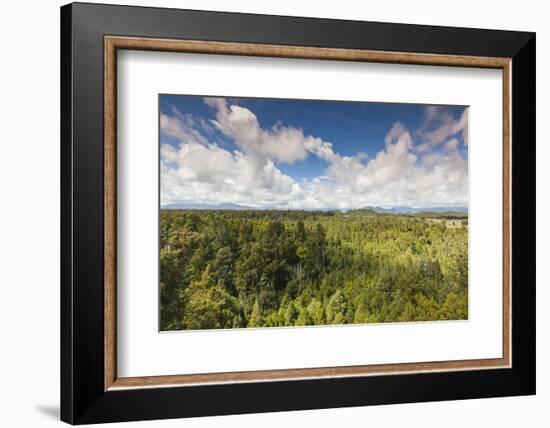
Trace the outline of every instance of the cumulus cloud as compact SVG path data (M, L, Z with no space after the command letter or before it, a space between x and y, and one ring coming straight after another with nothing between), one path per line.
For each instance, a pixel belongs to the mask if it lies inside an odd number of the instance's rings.
M424 122L422 126L418 131L418 139L422 141L416 148L418 153L425 152L448 142L451 137L456 137L467 146L468 142L468 109L464 109L463 113L458 120L454 119L452 115L442 107L438 106L428 106L426 109Z
M160 127L164 135L174 138L180 141L198 141L205 144L209 141L203 135L190 124L189 118L185 120L176 116L172 116L165 114L160 114Z
M456 151L459 144L459 140L455 138L451 138L453 139L447 141L445 144L446 149L450 152L452 152Z
M365 152L346 157L336 152L332 143L313 136L304 134L303 130L278 123L270 128L262 128L255 114L249 109L233 104L222 98L206 98L205 102L213 109L214 118L209 121L175 112L171 115L161 115L161 134L178 140L177 148L169 144L161 144L161 203L202 203L209 204L232 203L263 208L298 209L349 209L373 205L390 206L467 205L467 161L458 153L457 148L467 132L467 116L457 121L435 109L427 109L424 127L419 131L426 137L420 145L415 145L410 131L398 121L389 129L384 142L384 148L370 158ZM310 155L326 161L327 165L324 175L298 181L282 172L278 166L305 161ZM211 126L235 143L236 149L229 150L215 143L207 126ZM428 153L418 147L423 144L444 147L442 153Z
M321 140L310 136L304 136L303 130L291 127L286 127L276 124L270 129L262 129L254 113L247 109L236 105L228 105L224 98L206 98L205 102L216 110L216 118L212 123L227 136L233 139L235 143L245 154L259 158L263 161L269 159L284 163L290 164L306 159L308 155L308 146L312 147L321 144Z

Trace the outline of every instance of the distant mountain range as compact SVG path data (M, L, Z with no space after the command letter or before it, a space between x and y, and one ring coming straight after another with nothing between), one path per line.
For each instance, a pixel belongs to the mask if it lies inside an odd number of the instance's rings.
M430 207L388 207L388 208L373 206L367 206L357 210L341 210L333 209L303 210L306 211L351 211L370 210L378 213L395 214L412 214L424 212L432 212L436 213L453 212L468 213L468 208L466 207L455 206L447 207L438 206ZM230 203L214 204L192 203L172 203L162 207L162 209L186 209L209 210L268 210L268 208L260 208Z
M412 214L424 212L432 212L436 213L449 212L458 212L468 214L468 207L453 206L445 207L440 206L428 207L395 207L387 208L372 206L368 206L363 208L365 210L371 210L380 213L391 213L408 214Z

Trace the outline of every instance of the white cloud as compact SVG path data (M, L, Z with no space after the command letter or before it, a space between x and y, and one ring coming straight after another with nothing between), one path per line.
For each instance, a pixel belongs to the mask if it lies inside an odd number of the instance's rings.
M468 110L466 107L458 120L454 119L453 116L442 107L438 106L428 106L426 109L424 122L422 127L418 132L418 138L423 142L416 147L418 153L425 152L445 143L452 137L458 137L458 139L464 142L464 146L468 144Z
M464 131L467 125L467 116L464 122L445 119L437 109L427 109L426 120L437 124L436 130L444 126L453 126L438 135L432 134L425 142L431 145L445 143L446 154L424 153L414 146L410 131L397 121L386 135L384 148L369 159L365 152L352 156L343 156L334 151L332 144L314 136L304 135L303 130L278 124L268 129L261 128L253 112L241 106L231 105L223 98L209 98L204 101L215 110L215 119L211 122L219 131L234 141L238 149L230 151L211 141L204 119L178 114L161 116L161 133L179 140L178 149L165 143L161 147L161 204L190 202L210 204L231 203L257 207L289 209L313 209L328 208L339 209L358 208L371 205L399 206L467 205L467 162L456 150L460 140L448 137ZM276 164L290 164L304 160L309 156L316 156L328 163L324 175L299 182L281 171Z
M196 141L205 144L209 141L198 131L191 126L187 121L183 121L182 119L175 116L171 116L164 114L160 114L160 127L163 134L181 141Z
M304 135L301 129L286 127L276 124L271 128L265 130L261 128L255 115L248 109L235 105L228 106L225 98L205 98L206 103L216 109L216 120L212 122L223 133L234 140L236 145L247 155L258 157L263 160L270 159L280 162L289 164L306 159L308 155L307 145L316 145L316 138Z
M450 152L452 152L456 151L459 144L460 143L458 139L454 138L445 143L445 145L446 149Z

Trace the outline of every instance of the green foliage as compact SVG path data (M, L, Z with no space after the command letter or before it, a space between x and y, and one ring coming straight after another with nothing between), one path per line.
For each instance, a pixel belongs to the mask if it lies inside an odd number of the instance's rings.
M188 329L219 329L237 327L241 326L242 320L239 303L237 299L229 294L223 285L223 281L215 282L215 275L210 272L210 268L208 266L200 280L192 283L186 290L182 292L185 303L185 310L183 314L183 325Z
M437 218L433 216L382 214L366 210L347 213L291 211L234 211L162 210L160 226L161 239L160 260L161 277L160 292L161 330L291 326L433 320L467 319L468 313L468 239L467 218L460 214L445 213Z

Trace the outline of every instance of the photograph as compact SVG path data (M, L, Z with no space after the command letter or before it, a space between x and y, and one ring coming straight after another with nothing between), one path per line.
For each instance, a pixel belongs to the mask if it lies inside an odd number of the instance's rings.
M7 353L16 359L55 347L35 364L11 364L7 387L28 398L10 407L8 426L76 425L119 422L181 425L179 418L240 426L330 426L367 420L376 425L399 424L444 420L456 404L456 426L476 424L478 412L494 416L493 425L516 426L544 414L539 387L549 371L539 370L540 323L537 245L544 245L544 202L537 201L537 164L544 165L537 142L537 94L541 92L538 51L546 36L542 15L521 4L495 11L473 2L448 13L398 0L402 7L380 3L344 8L329 1L314 10L296 1L252 8L239 3L197 5L72 3L50 8L37 1L35 10L7 24L22 40L6 47L21 53L9 68L11 93L8 150L7 199L15 208L4 212L26 221L6 221L10 253L23 255L21 264L7 263L14 273L4 289L17 293L3 301L30 303L21 318L21 305L10 304L6 319L19 321L16 329L8 328L23 353ZM21 130L38 130L39 137L21 140ZM32 300L22 272L31 273ZM39 28L40 37L17 27ZM29 77L40 63L41 79ZM47 271L58 290L48 288ZM33 226L41 231L21 239ZM21 382L21 374L41 382ZM22 341L21 332L38 333ZM21 157L26 146L38 149ZM42 246L35 237L48 234ZM52 50L41 43L51 38Z
M161 94L159 98L160 198L160 331L312 326L468 319L468 106L232 97Z
M239 1L221 6L205 1L180 4L73 3L21 8L21 19L8 19L8 34L19 35L6 49L17 52L6 81L12 120L8 120L6 194L14 209L5 209L10 254L22 254L21 263L8 263L6 320L18 320L17 328L7 328L21 352L7 352L8 389L25 399L8 406L7 426L76 425L119 422L181 425L180 417L192 423L258 426L330 426L367 420L375 425L436 426L452 412L456 426L475 425L484 414L504 428L545 416L542 404L549 399L537 388L550 371L540 366L540 295L537 245L545 245L544 203L537 203L537 177L550 145L537 144L540 91L540 44L550 33L541 14L519 3L499 10L472 2L448 13L430 6L380 3L318 4L313 18L309 8L296 1L252 8ZM24 357L51 346L56 348L30 365ZM21 130L39 130L38 138L21 139ZM40 79L34 78L37 63L42 65ZM28 387L21 375L38 381ZM28 341L20 332L36 332Z

